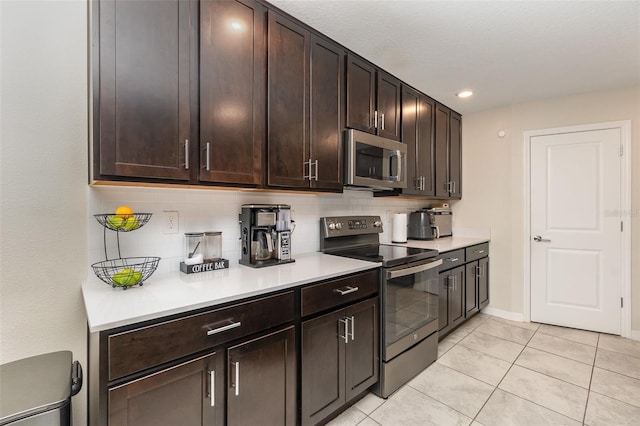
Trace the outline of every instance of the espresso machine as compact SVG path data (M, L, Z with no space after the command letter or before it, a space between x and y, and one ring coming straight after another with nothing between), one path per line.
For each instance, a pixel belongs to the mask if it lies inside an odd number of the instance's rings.
M242 242L242 249L240 263L252 267L262 267L293 262L291 255L291 234L292 230L291 209L290 205L273 204L248 204L241 206L241 212L239 216L240 228L240 238Z

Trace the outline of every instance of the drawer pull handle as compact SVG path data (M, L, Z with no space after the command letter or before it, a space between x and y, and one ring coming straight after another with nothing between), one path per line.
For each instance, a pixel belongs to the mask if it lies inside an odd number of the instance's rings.
M356 286L357 287L346 286L345 289L334 289L333 291L340 294L341 296L356 292L360 289Z
M474 250L475 253L481 254L485 252L485 250Z
M206 331L208 336L216 334L232 329L236 328L241 326L241 322L236 322L214 329Z
M454 262L460 261L458 260L460 259L456 257L454 258L448 258L447 261Z

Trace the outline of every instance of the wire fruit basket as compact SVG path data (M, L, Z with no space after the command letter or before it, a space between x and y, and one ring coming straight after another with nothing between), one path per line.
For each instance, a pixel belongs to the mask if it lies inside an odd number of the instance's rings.
M106 228L114 231L123 232L129 232L140 228L146 224L150 219L152 215L151 213L134 213L132 214L119 215L117 214L98 214L94 215L97 221Z
M94 216L103 228L103 241L105 257L106 260L95 263L91 265L95 273L101 280L114 288L118 287L125 290L136 285L142 286L146 280L150 277L157 268L160 257L121 257L119 236L120 232L130 232L138 229L145 225L150 219L152 215L151 213L132 213L130 214L95 214ZM109 259L106 240L107 229L116 232L116 236L118 255L118 259Z
M160 257L130 257L101 261L93 264L92 267L95 273L101 280L115 288L118 287L125 289L135 285L143 285L144 281L150 277L156 269L159 263Z

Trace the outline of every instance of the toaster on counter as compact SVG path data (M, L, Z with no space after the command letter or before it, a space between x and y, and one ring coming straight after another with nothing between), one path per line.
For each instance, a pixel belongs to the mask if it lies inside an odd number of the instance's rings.
M452 235L452 212L450 208L426 208L410 213L407 234L407 239L424 240L431 240Z

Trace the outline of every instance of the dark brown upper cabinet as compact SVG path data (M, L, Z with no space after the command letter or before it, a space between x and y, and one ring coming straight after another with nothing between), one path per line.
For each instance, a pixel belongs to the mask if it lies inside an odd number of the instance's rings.
M400 141L401 137L400 113L401 105L401 82L392 76L377 68L373 65L352 55L347 55L347 70L346 83L347 97L346 101L347 107L346 126L352 128Z
M403 86L402 97L402 141L407 144L407 188L402 190L402 194L430 196L435 195L434 176L435 172L434 157L434 140L433 129L435 101L406 86Z
M189 52L197 46L197 40L190 24L197 19L197 10L191 1L169 0L159 2L102 0L95 7L99 10L94 17L94 113L93 132L94 178L132 177L188 180L190 176L189 146L191 142L192 104L190 84L193 79L193 68Z
M201 0L200 5L200 132L200 157L199 180L208 182L259 185L263 182L262 160L265 143L265 127L266 121L265 102L266 47L264 35L266 30L266 8L251 0L233 1L219 1Z
M436 162L435 183L435 195L438 197L458 199L462 198L461 183L461 116L457 113L442 105L436 103L435 112L435 158Z
M268 32L268 129L267 133L268 163L267 184L270 186L342 191L342 132L344 128L344 104L343 91L344 69L344 50L338 45L311 32L304 27L270 10Z

